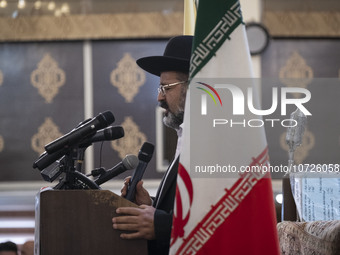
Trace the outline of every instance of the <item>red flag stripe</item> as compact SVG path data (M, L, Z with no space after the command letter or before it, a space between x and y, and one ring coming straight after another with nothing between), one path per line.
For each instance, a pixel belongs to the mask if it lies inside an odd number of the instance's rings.
M214 234L219 227L224 224L226 218L228 218L231 214L240 204L262 177L264 177L263 173L253 172L247 172L242 175L242 178L238 179L230 190L226 190L226 194L219 200L215 206L212 206L211 210L208 213L203 219L193 230L184 241L178 250L176 254L196 254ZM267 162L268 165L268 161L264 161L268 158L267 150L269 149L265 148L258 157L254 158L250 165L257 165ZM270 177L267 173L265 177Z
M190 201L190 205L192 204L193 198L193 187L190 176L188 172L180 162L179 164L178 173L179 175L182 179L185 185L189 195Z

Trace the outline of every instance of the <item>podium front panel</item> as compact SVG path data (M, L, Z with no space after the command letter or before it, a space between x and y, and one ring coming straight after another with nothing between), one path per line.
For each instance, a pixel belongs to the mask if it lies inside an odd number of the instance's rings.
M138 254L142 255L147 254L147 244L146 240L125 240L120 238L121 231L113 229L112 224L112 218L117 215L115 211L117 207L137 206L126 199L120 197L109 191L101 190L51 190L40 193L40 209L39 213L40 217L39 235L40 255L80 254L84 255L131 254Z

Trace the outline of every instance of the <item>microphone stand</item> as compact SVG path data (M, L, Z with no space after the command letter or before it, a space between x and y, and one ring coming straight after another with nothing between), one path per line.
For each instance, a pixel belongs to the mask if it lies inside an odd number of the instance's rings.
M78 189L101 189L95 182L91 180L85 175L81 173L81 168L84 157L84 152L86 148L80 148L76 147L76 148L72 147L65 155L64 159L59 163L59 170L65 173L65 175L53 189L63 190ZM75 160L76 162L76 168L75 165Z
M76 167L76 171L81 172L84 159L84 158L86 147L84 148L78 148L77 151Z

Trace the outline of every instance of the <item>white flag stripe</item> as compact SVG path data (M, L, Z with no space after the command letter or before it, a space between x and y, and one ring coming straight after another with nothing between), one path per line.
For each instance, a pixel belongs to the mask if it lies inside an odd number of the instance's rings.
M246 39L245 29L244 25L240 25L233 31L231 39L227 40L217 51L215 56L202 69L196 74L195 78L209 78L207 77L216 78L248 78L253 77L253 73L252 68L250 64L245 63L245 60L251 61L249 53L249 49L248 43ZM248 50L248 52L244 50L243 49Z

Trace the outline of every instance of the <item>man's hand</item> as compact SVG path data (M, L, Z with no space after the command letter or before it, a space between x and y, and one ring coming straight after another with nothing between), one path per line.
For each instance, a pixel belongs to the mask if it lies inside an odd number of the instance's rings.
M148 192L143 186L143 182L142 180L137 183L135 193L135 197L134 202L138 205L152 205L152 200ZM126 196L127 192L128 185L130 181L131 177L131 176L124 178L124 184L121 190L121 196L124 197Z
M116 212L118 214L126 214L128 215L115 217L112 220L114 229L122 230L127 231L133 231L133 233L124 233L120 235L121 238L126 239L139 239L141 238L149 240L155 239L154 224L154 214L156 209L153 206L142 205L138 208L130 207L122 207L117 209Z

